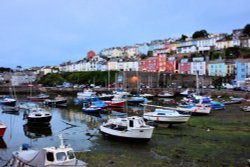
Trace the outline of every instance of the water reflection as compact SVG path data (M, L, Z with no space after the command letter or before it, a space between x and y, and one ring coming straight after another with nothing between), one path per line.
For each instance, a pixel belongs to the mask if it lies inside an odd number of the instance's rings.
M7 147L7 146L3 138L0 138L0 149L8 148Z
M51 125L49 124L39 125L35 124L37 125L31 124L27 124L23 125L23 128L25 136L26 136L31 139L41 138L43 137L52 136L52 134Z

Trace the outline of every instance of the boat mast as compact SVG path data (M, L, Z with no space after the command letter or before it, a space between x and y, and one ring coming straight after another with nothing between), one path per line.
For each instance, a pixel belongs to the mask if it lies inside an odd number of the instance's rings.
M200 92L199 91L199 76L198 78L199 71L197 69L196 76L196 93L198 96Z

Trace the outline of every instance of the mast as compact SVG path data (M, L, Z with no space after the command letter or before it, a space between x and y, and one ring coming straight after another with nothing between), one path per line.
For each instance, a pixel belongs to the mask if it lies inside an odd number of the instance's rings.
M197 69L196 76L196 94L199 95L199 76L198 78L199 71Z

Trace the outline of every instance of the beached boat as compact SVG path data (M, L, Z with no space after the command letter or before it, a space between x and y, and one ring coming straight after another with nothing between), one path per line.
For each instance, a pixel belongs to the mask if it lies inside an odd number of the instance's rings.
M57 96L53 99L46 99L44 102L45 105L52 106L66 106L67 104L67 98L65 97L63 97L59 95Z
M3 137L7 127L4 123L0 122L0 138Z
M210 114L211 110L211 106L208 104L200 104L188 103L190 104L186 104L177 106L176 110L178 111L187 112L193 114Z
M146 120L150 121L154 121L160 123L164 123L175 124L184 123L188 121L190 117L190 115L188 114L181 114L178 112L174 110L162 109L155 109L155 111L153 112L147 112L143 114L143 118Z
M26 148L29 146L24 145L22 150L12 152L12 159L8 162L7 166L20 167L57 167L61 166L74 167L78 166L85 167L87 166L87 163L83 161L76 159L73 149L69 146L64 145L63 139L60 135L61 145L58 147L46 147L40 150L33 150Z
M133 117L119 118L110 119L105 123L103 123L100 127L100 131L104 134L106 134L110 136L122 138L137 140L149 141L151 139L154 128L154 127L147 125L146 124L142 117L135 116L131 116Z
M241 108L240 106L241 110L248 112L250 112L250 106L241 106Z
M52 114L51 113L47 111L42 108L32 108L30 109L25 111L24 114L24 119L28 120L27 121L27 123L49 123L52 117Z
M225 109L225 108L224 104L216 101L212 101L210 102L211 108L211 109L216 110Z

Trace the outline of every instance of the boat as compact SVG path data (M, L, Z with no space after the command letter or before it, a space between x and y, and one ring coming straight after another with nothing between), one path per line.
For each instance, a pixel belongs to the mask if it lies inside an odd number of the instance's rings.
M96 97L96 92L94 92L90 89L87 89L82 92L78 92L77 94L77 98L83 100L88 99L92 97Z
M240 106L241 110L248 112L250 112L250 106L241 106L241 108Z
M57 147L46 147L40 150L33 150L29 149L27 144L23 144L23 146L21 150L12 152L12 159L8 162L7 166L20 167L49 167L65 166L70 167L74 167L78 166L85 167L87 166L87 163L83 161L76 159L73 148L68 145L64 145L64 142L62 136L59 136L61 141L61 144Z
M8 147L7 146L3 138L0 137L0 149L4 149Z
M157 95L157 96L161 98L164 97L162 98L169 97L173 97L175 95L172 93L167 92L163 92Z
M163 109L155 109L154 112L147 112L143 114L143 118L148 121L152 121L160 123L164 123L175 124L184 123L188 121L190 117L190 115L188 114L181 114L175 110Z
M42 108L32 108L30 109L25 111L24 114L24 119L28 120L27 121L27 123L49 123L52 117L52 114L51 113L47 111Z
M111 100L114 96L115 95L111 94L102 93L102 94L98 96L100 100Z
M118 95L120 94L116 95L115 95L113 99L110 101L104 101L104 104L105 102L108 106L109 107L124 107L125 105L125 100L123 96L124 95Z
M186 96L184 97L190 96L190 94L194 91L192 91L188 88L179 94L182 96Z
M136 104L141 103L146 103L147 102L147 98L139 96L134 96L128 99L127 100L128 103L132 103Z
M13 98L9 96L5 96L0 99L0 103L1 105L10 106L15 106L16 104L16 100Z
M210 102L211 108L211 109L215 110L218 109L216 110L221 109L225 109L225 108L224 104L216 101L212 101Z
M211 106L208 104L199 104L191 103L187 103L183 105L184 104L182 104L178 106L177 107L176 109L177 111L186 112L193 114L206 114L206 115L210 114L211 110Z
M43 102L44 100L49 98L49 95L48 95L41 93L35 96L28 96L27 99L32 101Z
M5 132L7 127L4 123L0 122L0 138L4 136Z
M85 103L83 103L82 111L88 113L97 113L101 111L103 109L94 105L90 105Z
M37 108L40 106L36 103L32 102L23 102L18 104L18 108L24 110L28 110L33 108Z
M52 106L66 106L67 104L67 98L65 97L63 97L59 95L57 96L53 99L46 99L44 102L45 105Z
M100 125L100 131L105 135L121 138L128 139L136 140L149 141L151 138L153 133L154 127L147 125L146 124L142 117L134 116L130 116L132 117L120 118L113 118L108 120L107 122Z
M144 97L149 99L155 97L155 95L146 93L139 95L143 97Z
M236 104L241 104L242 100L229 100L227 101L223 101L224 106L225 105Z

